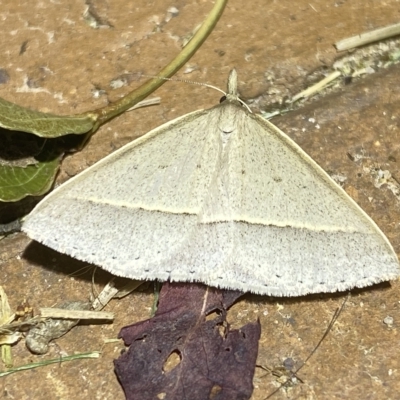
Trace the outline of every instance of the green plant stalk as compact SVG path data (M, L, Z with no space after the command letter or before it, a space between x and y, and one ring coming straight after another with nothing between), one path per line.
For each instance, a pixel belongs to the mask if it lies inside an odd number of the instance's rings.
M109 120L122 113L141 101L166 82L162 78L169 78L177 72L194 54L211 33L222 14L228 0L217 0L212 10L194 36L173 61L172 61L159 72L159 78L152 78L123 98L107 106L81 115L83 116L91 115L95 122L92 133L101 125Z
M92 352L90 353L83 353L64 357L60 357L55 359L47 360L35 363L28 364L17 367L0 372L0 378L16 372L32 369L39 367L57 363L79 359L95 358L99 358L101 352Z
M192 39L182 50L174 60L161 70L159 74L160 79L154 78L148 81L125 97L105 107L79 114L60 116L54 114L41 112L22 107L0 98L0 126L8 130L21 131L35 134L40 137L52 138L66 135L67 134L86 134L88 137L97 130L99 126L135 105L141 101L165 82L164 78L169 78L185 64L194 54L210 34L221 16L228 0L216 0L214 7Z

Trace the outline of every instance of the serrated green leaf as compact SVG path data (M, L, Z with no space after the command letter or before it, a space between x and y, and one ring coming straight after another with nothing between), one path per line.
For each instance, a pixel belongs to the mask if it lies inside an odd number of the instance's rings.
M0 126L6 129L31 133L41 137L49 138L53 138L72 133L75 134L82 134L90 131L93 127L95 122L90 114L73 116L61 116L35 111L12 103L0 98Z
M56 174L58 170L61 158L60 155L53 155L49 151L47 155L36 164L25 167L20 167L0 166L0 201L7 202L14 202L20 200L25 197L30 195L37 196L44 194L49 190L53 183Z

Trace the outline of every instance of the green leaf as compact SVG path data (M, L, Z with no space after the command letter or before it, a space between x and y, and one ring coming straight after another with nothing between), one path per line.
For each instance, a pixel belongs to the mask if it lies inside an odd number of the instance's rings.
M10 130L32 133L38 136L48 138L53 138L65 135L70 133L81 134L88 132L93 128L95 122L93 118L90 114L73 116L59 116L40 112L28 109L0 98L0 126Z
M36 196L42 195L48 191L52 185L59 167L61 155L49 150L45 147L42 152L37 157L38 163L24 167L15 166L11 167L7 165L0 165L0 201L7 202L15 202L29 195Z

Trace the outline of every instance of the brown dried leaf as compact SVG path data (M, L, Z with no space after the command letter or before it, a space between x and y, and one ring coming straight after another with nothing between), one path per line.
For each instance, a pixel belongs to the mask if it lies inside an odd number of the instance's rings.
M130 348L115 361L116 373L123 387L127 399L155 399L159 398L201 400L205 399L224 400L249 399L253 390L252 380L254 373L261 325L257 322L246 325L239 330L230 330L226 318L226 310L243 293L211 288L198 284L176 283L165 283L161 291L158 310L153 318L121 329L120 336ZM206 316L217 311L215 318L206 320ZM175 358L176 365L170 368L170 363Z

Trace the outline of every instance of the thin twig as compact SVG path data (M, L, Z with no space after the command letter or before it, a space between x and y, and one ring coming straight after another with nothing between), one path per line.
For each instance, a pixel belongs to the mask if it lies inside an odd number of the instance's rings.
M391 25L368 32L364 33L351 37L339 41L334 45L338 51L342 51L354 48L391 37L395 36L400 34L400 23L396 23L398 24Z
M97 311L82 310L78 310L59 308L39 308L40 315L44 318L63 319L74 319L97 320L113 320L115 315L111 312Z

